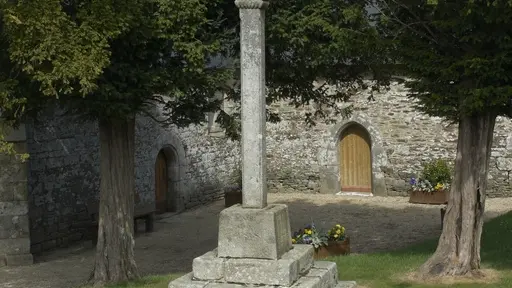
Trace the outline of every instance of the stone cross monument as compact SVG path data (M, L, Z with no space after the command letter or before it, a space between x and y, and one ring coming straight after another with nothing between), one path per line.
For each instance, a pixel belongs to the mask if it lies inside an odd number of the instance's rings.
M219 223L218 248L194 259L192 272L171 282L168 288L238 288L255 286L272 288L285 287L320 288L355 287L353 282L343 283L337 281L337 267L335 263L323 261L313 261L314 250L312 245L291 245L291 232L287 206L283 204L267 204L266 162L265 132L266 128L265 75L265 13L268 3L261 0L236 0L235 3L240 10L241 28L241 73L242 95L242 204L234 205L220 212Z

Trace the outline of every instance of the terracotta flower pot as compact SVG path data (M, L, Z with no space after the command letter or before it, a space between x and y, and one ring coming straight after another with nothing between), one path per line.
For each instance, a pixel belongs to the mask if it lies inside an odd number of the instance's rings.
M448 191L445 189L441 190L440 190L430 193L431 192L414 191L410 191L410 196L409 201L410 203L427 204L431 204L438 205L447 203Z
M316 260L322 259L330 256L334 256L345 255L350 253L350 241L349 237L346 237L344 241L328 241L328 245L326 246L322 246L317 249L315 249L314 258Z

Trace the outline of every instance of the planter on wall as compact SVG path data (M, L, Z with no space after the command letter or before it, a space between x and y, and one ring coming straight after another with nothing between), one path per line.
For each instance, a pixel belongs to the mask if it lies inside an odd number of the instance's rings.
M236 204L242 204L242 193L241 189L238 189L234 190L224 192L225 208L232 206Z
M419 191L410 191L410 196L409 201L410 203L427 204L433 204L438 205L447 203L448 192L446 189L442 189L432 193Z
M317 249L315 249L314 258L316 260L322 259L330 256L334 256L345 255L350 253L350 241L349 237L346 237L344 241L329 241L327 246L322 246Z

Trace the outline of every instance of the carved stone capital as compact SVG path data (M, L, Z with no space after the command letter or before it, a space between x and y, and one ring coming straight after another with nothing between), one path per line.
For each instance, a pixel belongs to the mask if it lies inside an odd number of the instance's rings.
M236 6L240 9L265 9L267 8L269 4L267 1L257 0L236 0L235 3Z

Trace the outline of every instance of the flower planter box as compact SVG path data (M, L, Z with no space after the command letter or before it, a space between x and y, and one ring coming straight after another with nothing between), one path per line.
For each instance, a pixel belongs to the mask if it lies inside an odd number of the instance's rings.
M225 207L226 208L232 206L236 204L242 204L242 191L240 190L232 190L224 193Z
M448 191L444 189L432 193L419 191L410 191L410 195L409 202L411 203L426 204L430 204L439 205L447 203Z
M348 236L344 241L329 241L327 246L322 246L317 249L315 249L314 258L316 260L322 259L330 256L334 256L345 255L350 253L350 240Z

